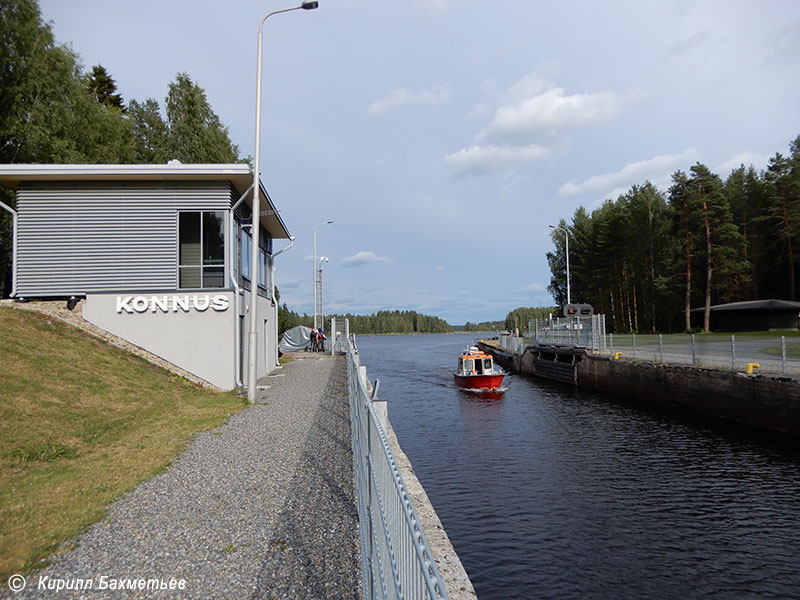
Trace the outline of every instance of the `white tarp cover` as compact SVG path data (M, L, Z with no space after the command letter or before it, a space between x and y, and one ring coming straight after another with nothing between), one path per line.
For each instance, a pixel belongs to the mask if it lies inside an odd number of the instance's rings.
M310 340L311 328L300 325L288 330L283 334L280 345L280 350L282 353L291 352L302 350L309 348L311 344Z

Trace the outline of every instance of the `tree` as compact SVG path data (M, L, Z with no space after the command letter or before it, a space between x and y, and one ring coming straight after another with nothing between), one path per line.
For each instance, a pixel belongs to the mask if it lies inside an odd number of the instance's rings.
M42 21L39 8L35 0L3 0L0 4L0 145L0 163L65 163L130 162L134 157L130 128L120 110L96 102L86 85L77 56L68 47L56 45L50 26ZM7 295L10 263L10 217L3 210L0 214L0 280L3 284L2 295ZM15 204L13 193L3 191L3 201L14 208Z
M128 106L127 113L132 124L134 149L136 154L136 162L146 164L162 164L168 161L168 144L169 132L168 127L161 116L158 102L153 99L147 99L142 104L132 99Z
M775 296L771 289L772 283L779 275L769 251L770 228L765 220L769 188L753 166L741 166L733 170L725 182L723 189L729 203L733 219L737 225L744 241L747 259L751 266L749 277L749 284L743 291L742 299L750 300Z
M558 309L555 307L518 307L507 314L504 325L506 330L512 331L517 328L522 332L527 331L529 322L534 319L538 319L541 321L547 320L550 314L555 313Z
M204 90L190 79L186 73L178 73L175 82L170 84L166 102L166 111L169 128L169 135L167 143L167 152L170 159L177 159L186 163L233 163L239 161L239 149L229 138L227 127L223 126L219 118L214 112L208 102Z
M551 238L554 244L555 250L546 254L547 261L551 272L551 280L547 288L553 297L557 305L563 307L567 304L566 265L567 260L566 253L566 247L564 235L569 235L569 229L565 221L561 219L557 227L551 232Z
M775 242L772 249L777 250L782 246L783 252L776 252L774 259L783 263L788 287L787 291L791 300L797 300L796 279L796 253L798 232L800 228L800 135L790 144L791 152L790 157L785 157L778 153L771 158L764 178L769 186L769 190L764 218L777 234L772 237Z
M173 159L186 163L234 163L240 160L238 146L231 142L227 130L208 102L204 90L185 73L178 73L174 82L170 84L166 102L166 120L162 115L158 102L150 97L142 103L131 99L127 111L131 121L137 162L152 164L161 164Z
M730 301L745 287L749 277L749 264L746 259L744 239L734 222L721 180L704 165L698 163L690 169L689 177L680 170L673 175L673 184L670 190L670 205L676 230L680 232L685 272L685 325L687 331L691 329L690 315L693 283L693 267L696 263L702 270L704 315L703 326L704 331L710 331L710 308L713 294L720 300Z
M641 331L643 323L652 332L657 331L657 317L664 297L659 289L658 275L664 272L667 262L666 253L669 222L666 202L663 196L652 183L646 182L643 186L635 185L625 194L617 200L624 215L625 241L625 253L627 264L629 291L632 302L633 314L631 331Z
M102 65L96 65L86 77L86 83L89 90L97 102L103 105L121 110L123 109L123 100L121 95L117 93L116 83L106 70Z
M669 190L669 206L671 211L673 227L673 232L679 240L678 247L683 256L684 280L684 331L691 331L692 264L694 257L694 247L693 232L695 228L695 206L690 191L689 179L685 173L679 170L672 175L672 184Z

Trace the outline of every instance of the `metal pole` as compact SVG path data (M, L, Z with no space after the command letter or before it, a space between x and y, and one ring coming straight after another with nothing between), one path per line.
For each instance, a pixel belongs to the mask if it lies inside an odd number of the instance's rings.
M316 243L316 236L318 225L314 227L313 236L313 260L312 264L313 278L313 326L317 327L317 299L316 295L317 291L317 276Z
M313 232L313 289L314 300L313 309L313 326L317 326L317 272L317 246L316 241L317 229L322 226L333 223L333 219L328 221L315 225Z
M731 354L732 366L732 370L736 370L736 363L735 342L735 335L731 334Z
M636 334L632 332L632 348L633 358L637 357L636 356Z
M691 334L691 338L692 358L692 364L695 365L696 363L695 339L695 335Z
M16 296L17 278L18 262L17 258L18 248L18 216L17 211L13 209L4 203L0 201L0 207L8 212L12 217L12 233L13 237L12 248L12 274L11 289L9 297L13 298Z
M659 349L660 363L664 363L663 354L663 341L662 337L663 337L661 333L659 333Z
M251 229L252 241L251 255L249 340L248 349L248 400L253 403L256 398L258 331L257 301L258 297L258 279L260 212L260 145L261 123L262 69L262 55L263 25L270 16L281 13L302 9L310 9L317 8L317 2L304 2L299 6L278 10L268 13L261 21L258 28L257 49L257 78L254 161L253 174L252 225Z
M571 304L570 283L570 274L569 251L569 246L568 241L569 237L568 233L566 229L564 229L565 235L566 259L566 267L567 289L567 304Z
M785 336L781 336L781 345L782 367L782 375L786 375L786 351Z

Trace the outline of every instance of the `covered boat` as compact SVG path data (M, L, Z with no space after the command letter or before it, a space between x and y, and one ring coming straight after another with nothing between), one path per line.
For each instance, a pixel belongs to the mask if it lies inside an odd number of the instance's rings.
M490 390L500 387L505 374L499 366L494 365L492 356L480 350L475 346L470 346L462 352L458 359L458 366L454 376L456 385L464 388Z

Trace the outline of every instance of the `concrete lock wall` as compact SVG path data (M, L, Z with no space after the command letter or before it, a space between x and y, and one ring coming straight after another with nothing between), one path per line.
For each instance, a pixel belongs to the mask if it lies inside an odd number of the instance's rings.
M125 294L88 294L83 309L83 318L103 329L151 352L221 389L228 390L235 388L235 366L234 293L230 291L197 292L196 293L164 292Z
M583 357L577 366L577 384L581 387L622 396L626 398L717 417L742 423L794 434L800 433L800 382L783 378L678 366L613 360L589 355Z

